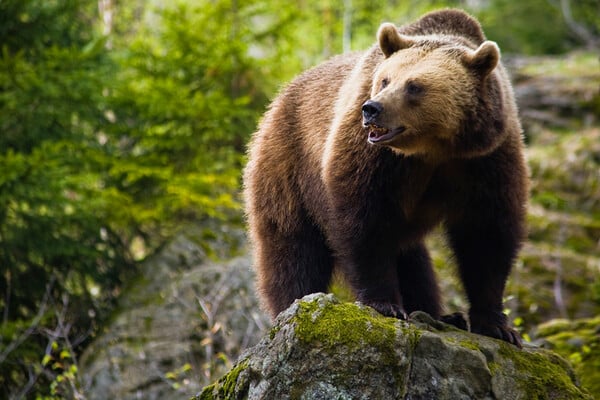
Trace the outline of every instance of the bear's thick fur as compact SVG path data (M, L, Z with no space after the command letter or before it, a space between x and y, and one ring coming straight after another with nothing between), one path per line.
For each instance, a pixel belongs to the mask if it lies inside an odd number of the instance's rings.
M440 318L441 308L437 283L423 238L433 228L442 222L459 267L460 276L470 304L470 330L520 345L519 335L507 326L502 300L506 281L525 234L525 219L529 176L523 156L522 134L511 86L500 62L497 44L486 40L478 22L460 10L444 10L428 14L411 24L399 28L383 23L378 34L378 45L365 52L341 55L299 76L275 99L249 146L249 161L245 171L245 196L250 234L253 246L260 294L268 311L275 316L295 300L309 293L327 291L334 269L342 271L360 301L387 315L401 318L418 309Z

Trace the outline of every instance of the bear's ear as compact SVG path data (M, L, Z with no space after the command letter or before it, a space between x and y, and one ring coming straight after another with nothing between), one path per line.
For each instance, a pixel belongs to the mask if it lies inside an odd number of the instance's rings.
M496 43L492 41L485 41L474 51L468 51L464 56L464 60L465 64L478 73L480 76L485 77L497 66L500 58L500 50Z
M386 58L390 57L394 53L399 50L404 49L410 47L414 42L409 38L400 34L394 24L390 23L385 23L380 26L377 34L379 46Z

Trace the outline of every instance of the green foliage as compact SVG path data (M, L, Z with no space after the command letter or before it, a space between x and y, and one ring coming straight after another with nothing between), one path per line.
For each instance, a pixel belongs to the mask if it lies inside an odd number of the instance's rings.
M44 50L54 46L59 48L73 46L83 46L91 41L94 35L89 28L94 21L93 10L98 6L95 1L64 0L60 1L53 0L49 1L31 0L5 0L0 3L0 43L12 51L25 51L29 57L43 56Z
M255 42L247 29L222 28L234 26L232 19L242 17L227 9L225 4L208 2L193 7L181 2L157 15L157 27L145 26L129 46L118 53L121 73L111 98L114 122L105 131L108 146L112 146L119 161L108 173L109 179L132 196L153 233L168 237L168 222L182 219L201 220L207 217L226 219L232 216L227 212L240 207L234 191L239 186L239 172L245 143L266 100L261 88L257 86L261 76L251 66L252 61L248 56L248 44Z
M525 2L516 2L509 0L492 0L484 7L471 10L480 20L489 39L497 41L504 52L527 54L560 54L594 42L598 45L600 37L600 2L596 0L575 1L571 0L566 1L571 11L571 16L566 15L564 10L561 6L562 1L554 0L529 0ZM585 31L584 38L576 31L581 30ZM567 22L569 18L573 18L571 22Z
M67 332L57 327L56 306L69 297L77 307L67 310L72 326L67 334L76 337L84 334L94 323L94 317L108 308L131 260L123 237L115 231L114 219L117 206L102 189L101 173L107 155L97 142L96 133L105 122L102 92L111 63L101 46L97 45L89 25L94 2L59 2L3 1L0 14L6 21L0 32L0 263L3 267L0 283L2 318L2 343L0 363L0 392L13 394L33 378L39 376L38 385L49 384L48 377L30 366L38 365L48 341L40 332L50 328L59 337ZM102 290L92 292L93 286Z
M487 37L498 42L504 52L533 54L560 53L570 49L574 44L560 11L557 7L552 7L547 0L531 0L524 2L517 2L509 0L494 0L488 8L483 10L478 14L485 29Z
M171 385L173 389L177 390L181 388L185 383L184 381L190 377L186 377L192 369L191 364L187 363L180 367L166 373L164 378L167 379Z
M50 391L49 395L38 396L36 400L57 400L69 398L82 398L83 396L79 383L77 379L78 373L78 368L75 362L72 348L68 347L61 348L57 342L51 342L50 347L41 362L41 366L54 372L55 376L53 380L50 384Z
M193 6L181 1L161 10L144 10L134 27L116 40L100 35L96 1L39 2L13 1L0 3L3 24L0 30L0 263L3 267L0 283L2 317L0 357L0 392L12 396L26 389L47 396L65 372L39 361L50 340L75 341L75 351L85 343L112 308L123 284L137 271L135 261L158 248L183 225L207 224L213 219L230 226L242 223L238 193L244 146L267 99L264 89L276 86L264 77L274 69L267 58L258 60L251 57L249 47L271 37L276 18L259 35L235 21L247 18L259 18L266 8L253 1L238 2L235 9L226 2L199 1ZM37 381L37 390L24 384L29 381ZM65 310L64 319L58 319L58 307ZM209 234L223 237L227 229ZM115 25L121 30L126 25L120 22Z
M600 2L597 0L580 0L576 2L571 0L573 19L585 29L587 29L589 34L595 36L596 38L600 37Z

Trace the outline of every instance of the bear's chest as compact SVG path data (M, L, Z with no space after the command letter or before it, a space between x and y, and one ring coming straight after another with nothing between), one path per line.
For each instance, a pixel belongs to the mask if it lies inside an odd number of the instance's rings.
M435 167L424 165L410 165L398 172L392 188L400 213L400 217L408 228L413 227L418 230L430 228L438 224L452 207L456 207L457 200L462 196L462 188L461 165L447 163L442 166Z

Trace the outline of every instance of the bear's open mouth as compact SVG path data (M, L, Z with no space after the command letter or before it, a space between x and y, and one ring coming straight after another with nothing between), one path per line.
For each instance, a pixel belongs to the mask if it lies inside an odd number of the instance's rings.
M406 128L402 126L391 130L387 128L376 125L370 125L368 128L368 141L373 144L387 142L397 135L403 132Z

